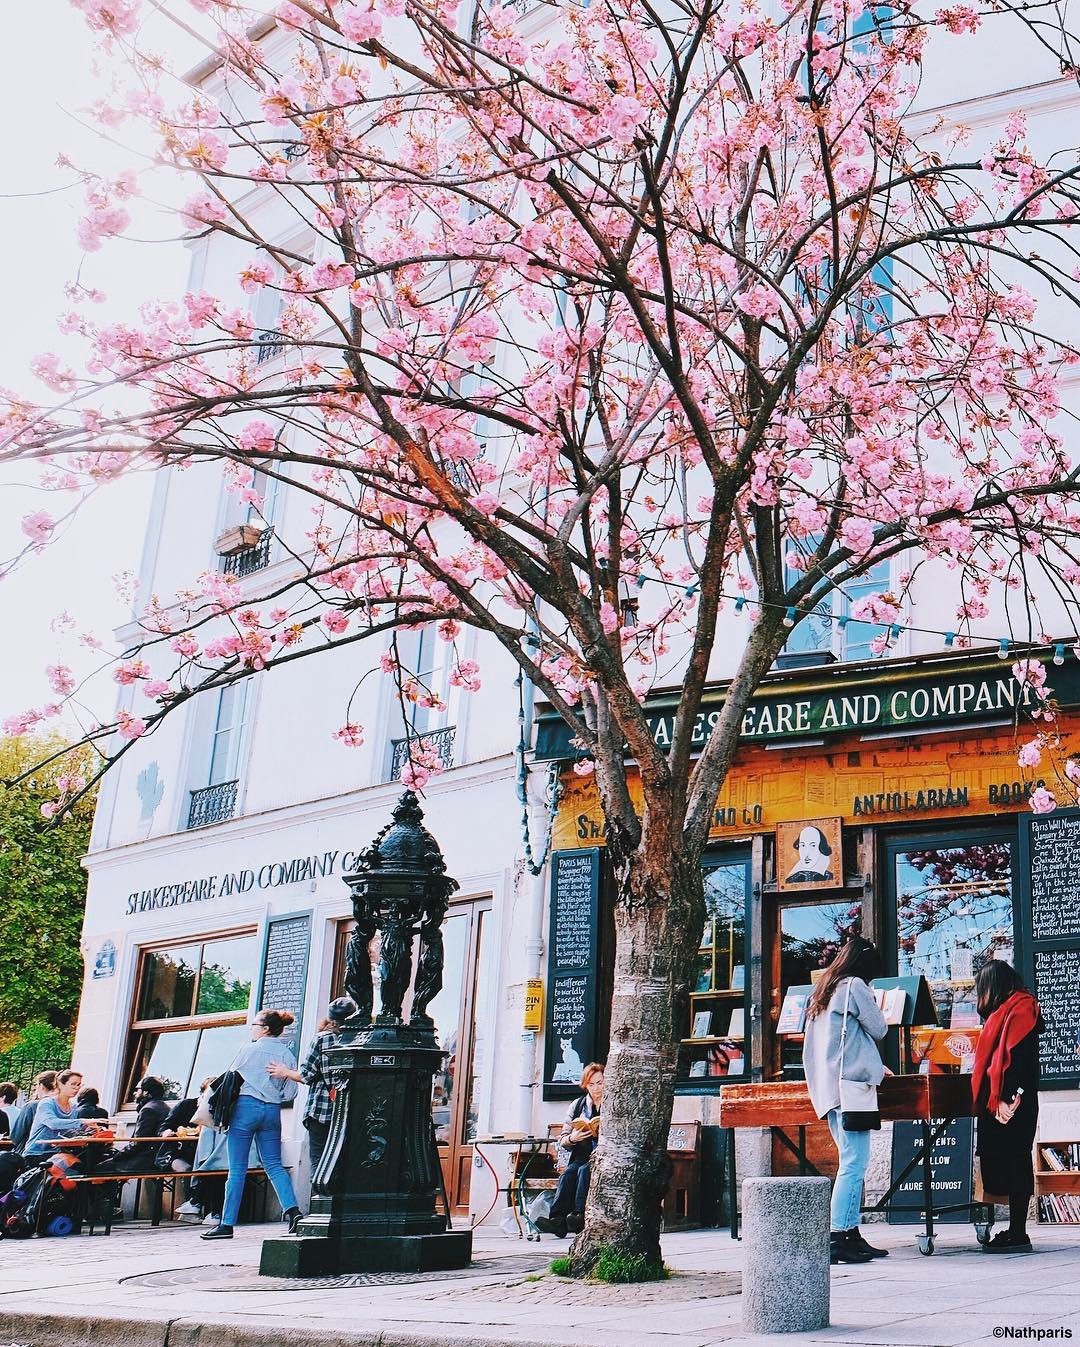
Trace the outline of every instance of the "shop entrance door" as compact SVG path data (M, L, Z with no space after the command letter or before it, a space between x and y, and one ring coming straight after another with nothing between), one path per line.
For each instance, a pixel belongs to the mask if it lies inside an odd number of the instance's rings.
M443 924L444 959L443 988L428 1007L440 1046L448 1055L433 1082L432 1113L449 1204L455 1212L467 1211L482 1081L489 1066L489 1027L483 1018L492 953L489 938L491 903L490 898L452 903ZM354 922L346 921L339 926L333 982L333 996L344 994L345 951ZM378 962L378 939L371 946L372 961ZM407 998L403 1014L408 1019L411 1004Z
M772 1079L803 1080L802 1035L776 1036L775 1029L784 995L789 987L812 985L816 971L823 970L834 958L845 938L861 931L862 907L860 898L833 893L779 899L774 911L771 969L772 996L769 1004ZM805 1128L804 1140L807 1157L818 1173L833 1177L837 1168L837 1155L826 1123L816 1123ZM800 1172L794 1155L774 1136L772 1146L772 1174L781 1175Z
M490 899L452 905L443 926L445 957L443 988L429 1007L440 1045L448 1054L441 1071L434 1078L432 1111L449 1203L456 1211L468 1210L474 1143L477 1133L481 1084L490 1062L490 1028L484 1020L486 980L490 973Z
M770 1019L771 1038L773 1045L771 1079L802 1079L802 1035L775 1036L775 1028L785 993L789 987L812 984L815 973L827 967L849 935L861 932L862 900L832 893L827 896L820 895L783 898L777 903L772 945Z

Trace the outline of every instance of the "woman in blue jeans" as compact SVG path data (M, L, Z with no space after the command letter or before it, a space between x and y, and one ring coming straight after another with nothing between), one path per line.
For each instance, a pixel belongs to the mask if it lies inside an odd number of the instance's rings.
M289 1012L262 1009L251 1024L251 1041L237 1056L230 1068L240 1074L243 1081L227 1131L229 1166L221 1223L200 1235L204 1239L231 1239L240 1208L252 1139L256 1144L261 1164L273 1186L291 1234L301 1217L290 1178L281 1161L281 1106L296 1096L297 1088L295 1081L270 1075L270 1067L277 1062L295 1070L296 1062L293 1053L281 1040L282 1031L295 1019Z
M803 1060L808 1090L817 1117L827 1120L839 1153L839 1167L831 1198L830 1229L831 1263L864 1263L889 1253L870 1245L858 1231L863 1184L870 1155L870 1131L844 1128L840 1105L841 1037L843 1033L843 1078L878 1085L887 1073L877 1045L886 1035L887 1025L867 982L879 972L880 959L873 943L855 935L846 942L814 988L808 1004L803 1051Z

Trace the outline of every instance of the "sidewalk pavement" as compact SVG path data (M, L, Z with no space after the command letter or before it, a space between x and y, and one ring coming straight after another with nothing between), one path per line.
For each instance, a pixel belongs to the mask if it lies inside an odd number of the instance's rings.
M547 1263L568 1245L550 1237L534 1245L485 1229L475 1232L474 1265L466 1271L409 1278L387 1275L269 1283L256 1275L261 1239L281 1232L278 1226L241 1227L232 1243L203 1243L197 1226L117 1226L112 1236L0 1242L0 1345L24 1347L469 1347L705 1347L726 1342L748 1347L830 1343L927 1347L1080 1338L1080 1228L1036 1227L1034 1254L992 1255L979 1252L970 1226L942 1226L934 1257L919 1256L912 1227L865 1226L873 1241L891 1249L890 1257L862 1266L832 1269L832 1327L817 1333L753 1339L741 1329L741 1248L725 1231L703 1230L665 1235L664 1255L675 1274L668 1282L624 1287L572 1282L550 1275Z

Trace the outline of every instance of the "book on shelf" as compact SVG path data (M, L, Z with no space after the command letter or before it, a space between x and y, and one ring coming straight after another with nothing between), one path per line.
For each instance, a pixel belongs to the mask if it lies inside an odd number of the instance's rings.
M712 1017L713 1012L709 1010L699 1010L694 1013L691 1037L696 1038L704 1038L709 1036L711 1031Z
M702 1077L706 1075L707 1071L707 1063L705 1059L699 1059L691 1062L689 1072L690 1077Z
M804 988L790 988L785 994L776 1028L777 1034L794 1034L803 1033L810 991Z
M732 967L730 989L734 991L738 991L745 990L745 964L737 964Z
M1057 1172L1063 1172L1069 1167L1065 1162L1061 1155L1055 1147L1044 1145L1042 1149L1043 1160L1046 1167Z
M737 1007L732 1009L729 1022L726 1031L727 1035L736 1039L740 1039L744 1037L744 1025L745 1013L743 1007Z
M885 1019L886 1023L890 1025L902 1025L906 1007L907 993L904 988L896 987L889 988L877 987L871 987L872 994Z

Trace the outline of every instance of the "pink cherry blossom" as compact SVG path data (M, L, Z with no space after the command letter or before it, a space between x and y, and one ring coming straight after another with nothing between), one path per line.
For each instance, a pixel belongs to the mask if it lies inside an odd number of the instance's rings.
M70 667L58 664L46 666L46 676L53 691L59 695L66 696L71 694L76 688L76 680Z
M362 726L355 723L348 722L333 733L332 738L341 742L347 746L355 748L362 747L364 742L364 734Z
M21 530L34 544L41 545L48 541L56 525L52 517L46 511L36 511L23 517L21 521Z
M1032 811L1037 814L1045 814L1051 812L1056 808L1057 802L1054 793L1043 787L1038 787L1031 793L1030 802Z
M382 21L379 15L371 10L365 10L355 5L348 5L338 16L342 32L351 41L363 43L378 38L382 29Z
M117 715L117 729L122 738L129 740L133 740L145 734L147 729L147 724L144 720L125 711L120 711Z
M1022 745L1017 754L1017 761L1020 766L1026 768L1033 768L1038 767L1042 759L1042 753L1041 746L1038 740L1033 740Z

